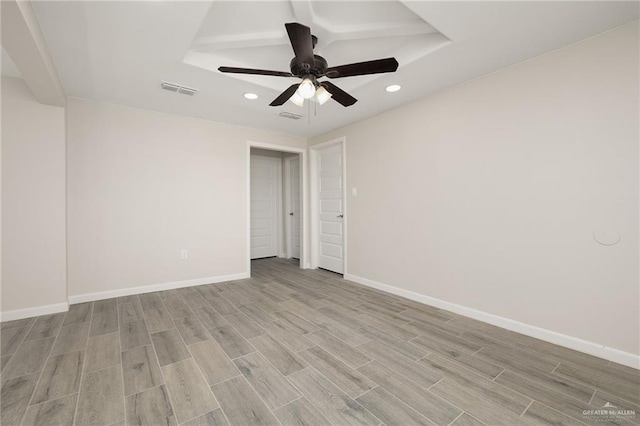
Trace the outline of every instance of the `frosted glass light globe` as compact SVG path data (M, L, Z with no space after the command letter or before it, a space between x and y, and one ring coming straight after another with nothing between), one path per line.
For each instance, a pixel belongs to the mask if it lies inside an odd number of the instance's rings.
M315 94L315 87L313 83L310 79L306 78L301 82L301 83L298 88L297 91L303 98L308 99L312 98Z
M302 107L304 104L304 100L305 100L296 90L289 100L299 107Z
M329 100L332 96L332 94L328 92L325 88L321 86L317 89L316 94L316 98L319 104L322 105Z

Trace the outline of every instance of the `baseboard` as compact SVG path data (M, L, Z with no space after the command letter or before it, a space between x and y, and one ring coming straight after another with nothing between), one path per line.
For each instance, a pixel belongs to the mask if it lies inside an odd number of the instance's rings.
M567 335L481 311L428 296L418 293L350 274L345 274L343 278L357 283L431 306L442 309L487 323L561 346L611 361L634 368L640 369L640 356Z
M9 321L56 313L68 311L69 304L66 301L62 303L54 304L16 310L4 311L0 313L0 322Z
M69 296L69 304L74 304L93 301L125 296L148 293L187 287L245 279L251 277L249 272L242 273L202 278L142 286L92 293Z

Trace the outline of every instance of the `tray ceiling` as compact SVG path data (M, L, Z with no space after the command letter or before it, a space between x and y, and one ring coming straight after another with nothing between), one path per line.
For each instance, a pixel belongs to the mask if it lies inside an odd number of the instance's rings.
M449 39L400 2L368 2L365 7L360 3L345 2L307 1L296 0L292 2L235 3L217 2L213 4L184 59L185 63L216 72L219 65L289 71L289 63L293 56L289 40L283 24L287 22L298 22L310 27L318 40L314 52L328 60L330 66L395 56L403 67L448 44ZM279 79L229 73L228 78L235 78L280 91L291 84ZM339 81L344 89L352 90L378 79L382 75L376 75Z
M265 129L306 137L313 136L415 100L463 82L562 47L639 18L637 2L594 1L542 2L497 2L297 1L161 1L48 1L34 2L34 7L66 93L70 96ZM360 100L349 109L331 101L316 108L300 108L287 101L282 107L269 107L268 103L296 79L227 75L215 71L221 65L263 68L287 71L292 54L284 28L285 22L299 22L309 26L319 39L317 51L334 65L395 55L401 65L396 73L338 79L333 82ZM180 96L159 88L162 80L199 89L195 96ZM297 121L279 117L283 111L301 114L305 118ZM403 89L395 93L386 93L384 87L399 83ZM251 101L242 97L245 92L255 92L260 98Z

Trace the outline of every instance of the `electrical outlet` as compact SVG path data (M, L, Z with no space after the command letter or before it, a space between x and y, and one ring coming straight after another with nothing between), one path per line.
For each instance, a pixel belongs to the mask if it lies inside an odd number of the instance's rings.
M181 259L184 260L188 259L188 250L184 249L182 250L181 251Z

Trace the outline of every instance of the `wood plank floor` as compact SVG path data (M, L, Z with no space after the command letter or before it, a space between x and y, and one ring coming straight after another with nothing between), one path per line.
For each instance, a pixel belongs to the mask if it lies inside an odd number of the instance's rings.
M276 258L252 261L252 279L201 286L74 305L66 313L1 323L1 425L26 425L383 425L507 425L640 424L640 375L639 371L343 280L340 276L323 270L300 270L295 262ZM635 410L636 415L616 418L585 416L584 410L598 410L608 402L621 410Z

